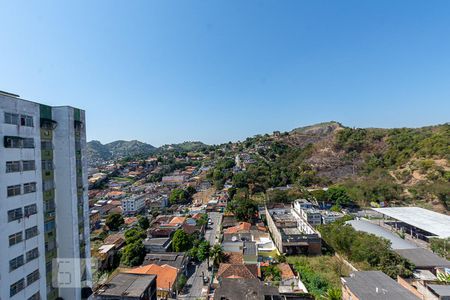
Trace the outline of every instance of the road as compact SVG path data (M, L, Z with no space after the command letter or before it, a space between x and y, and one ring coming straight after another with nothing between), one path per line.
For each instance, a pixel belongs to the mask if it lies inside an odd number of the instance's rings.
M188 287L188 291L186 294L178 296L178 299L193 300L201 298L202 289L207 286L203 282L203 274L209 278L210 278L210 273L208 270L207 261L203 261L199 266L198 264L193 272L192 276L189 277L185 286ZM218 234L218 230L220 226L221 219L221 213L212 212L207 214L211 219L213 223L210 227L212 229L207 229L205 233L205 239L209 241L212 246L216 243L216 237Z

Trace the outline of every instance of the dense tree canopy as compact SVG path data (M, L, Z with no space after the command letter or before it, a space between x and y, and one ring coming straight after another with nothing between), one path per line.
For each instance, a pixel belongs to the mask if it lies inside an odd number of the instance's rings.
M114 213L107 216L105 224L106 224L111 231L115 231L119 230L120 226L122 226L124 223L124 219L122 215L117 213Z

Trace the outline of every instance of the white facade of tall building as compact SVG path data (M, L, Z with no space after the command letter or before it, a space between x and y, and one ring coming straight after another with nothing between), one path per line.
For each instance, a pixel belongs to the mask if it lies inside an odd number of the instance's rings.
M89 260L90 255L89 232L89 214L87 196L87 174L85 120L84 111L70 107L52 107L21 99L14 95L0 92L0 228L1 234L0 250L0 299L55 299L59 296L65 299L82 299L82 287L89 287L91 280ZM58 267L55 262L56 258L72 259L87 258L87 266L79 263L71 265L71 288L58 288L52 270Z

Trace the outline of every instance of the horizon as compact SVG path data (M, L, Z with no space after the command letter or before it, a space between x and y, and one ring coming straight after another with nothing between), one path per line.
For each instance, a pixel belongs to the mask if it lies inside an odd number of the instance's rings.
M111 143L120 141L129 142L135 141L145 143L150 145L156 148L159 148L164 146L180 144L185 143L193 143L197 142L205 144L207 146L215 146L228 143L228 142L237 143L245 141L246 138L250 137L254 137L259 135L272 134L276 131L285 132L291 132L295 130L304 128L312 126L316 126L329 123L336 123L341 125L342 127L347 128L375 129L383 129L387 130L392 129L400 129L404 128L413 129L417 129L436 126L441 126L449 124L450 122L446 122L437 124L432 124L415 127L364 127L366 128L358 127L351 127L344 124L338 121L326 121L317 123L314 124L304 125L290 129L285 131L277 130L276 129L270 132L262 133L257 133L247 137L241 140L230 140L215 144L210 144L200 140L185 140L180 142L157 145L150 142L136 139L129 139L127 140L121 139L105 142L98 140L92 139L86 142L92 142L94 141L99 142L103 145Z
M337 3L329 1L288 1L281 3L273 1L240 2L164 1L135 1L130 3L102 1L63 3L51 1L5 2L0 6L5 13L0 22L0 32L4 41L0 63L0 89L49 105L69 105L86 110L88 140L99 140L104 144L117 140L138 140L154 145L172 144L187 141L200 141L207 144L219 144L273 131L286 131L328 120L336 120L348 127L369 128L414 128L448 123L450 112L450 55L449 1L434 1L432 5L417 1L387 1L365 2L350 0Z

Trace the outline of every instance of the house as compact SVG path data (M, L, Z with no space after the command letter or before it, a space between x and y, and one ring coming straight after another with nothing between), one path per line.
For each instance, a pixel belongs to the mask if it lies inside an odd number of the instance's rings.
M140 212L144 209L145 205L145 199L144 195L137 196L135 195L124 199L122 199L122 204L123 214L126 215L134 215Z
M419 299L415 294L403 287L394 280L382 272L380 271L358 271L350 274L350 277L341 278L342 288L342 300L380 300L384 299L407 300L417 300Z
M134 274L118 273L118 274L109 279L106 283L102 285L93 293L96 300L156 300L157 298L157 277L154 275L146 275Z
M125 245L125 237L123 233L118 233L114 234L111 234L106 237L103 242L105 244L111 244L115 245L116 249L118 249L123 248L121 247Z
M153 238L171 237L174 232L175 232L176 228L151 228L147 230L148 237Z
M224 234L231 234L236 233L249 232L252 225L250 224L252 223L244 222L239 222L239 224L232 227L230 227L224 230Z
M292 214L290 206L280 205L273 207L266 207L266 217L269 230L271 232L273 240L278 249L278 251L289 255L296 254L305 254L314 255L321 254L321 239L318 233L310 226L307 232L300 229L297 218Z
M179 273L187 273L187 265L189 262L188 256L182 252L171 252L167 253L147 253L144 259L143 265L153 264L162 265L169 265L177 269Z
M238 224L238 223L235 216L234 215L230 215L225 213L223 216L222 221L222 228L225 229L232 227Z
M302 281L296 276L295 275L289 264L285 263L279 263L278 267L281 273L281 280L279 284L279 290L280 294L301 293L308 293L308 291Z
M244 263L249 264L257 264L258 262L258 254L257 250L256 243L251 241L244 241L243 244L243 255Z
M127 194L125 192L121 191L111 191L106 194L106 198L111 199L116 199L114 200L121 199Z
M162 181L161 179L162 184L170 186L175 186L183 184L186 181L187 177L186 175L175 175L171 176L166 176L162 177Z
M252 279L256 279L260 276L260 272L259 268L257 264L235 264L221 263L218 270L216 275L219 280L226 278L237 278Z
M264 300L281 299L277 288L272 286L265 285L264 283L257 279L253 278L249 279L245 278L225 278L220 281L219 287L215 290L214 295L214 300Z
M167 252L172 242L170 237L165 237L161 238L146 238L143 242L146 252L157 252L155 253L162 252Z
M131 269L122 269L121 272L126 273L133 274L154 275L156 276L157 296L158 298L162 298L164 299L172 297L176 289L176 285L178 274L178 269L167 264L160 266L156 264L151 264Z

